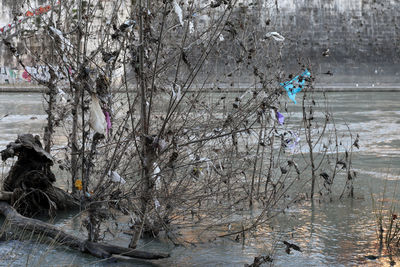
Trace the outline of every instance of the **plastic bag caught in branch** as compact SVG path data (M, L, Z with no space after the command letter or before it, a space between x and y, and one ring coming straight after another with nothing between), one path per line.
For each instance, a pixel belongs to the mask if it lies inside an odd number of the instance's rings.
M124 31L133 26L136 25L136 21L132 20L128 20L124 22L119 28L120 31Z
M97 95L92 94L91 98L90 111L90 116L89 123L91 128L97 133L105 135L106 133L107 128L107 124L105 116L100 106L100 104L99 99L95 96Z
M127 182L115 171L109 171L108 176L109 176L111 181L115 183L125 184Z
M175 98L177 102L178 101L182 98L181 87L179 85L176 85L178 89L177 88L177 92L175 92L175 91L172 87L171 89L172 93L172 97L174 100Z
M282 125L284 124L284 116L278 111L276 111L276 117L279 124Z
M156 190L159 190L161 187L161 174L160 176L161 170L157 163L154 162L153 165L154 168L153 175L156 179L155 180L155 186Z
M183 24L183 15L181 7L179 5L176 0L173 0L172 4L174 8L174 10L176 14L178 17L180 23L183 27L184 22Z
M190 21L189 24L189 32L190 34L194 33L194 25L192 21Z
M50 26L50 28L54 34L56 34L60 40L61 44L61 50L64 50L66 44L67 48L71 48L72 46L71 42L68 39L64 37L61 31L55 28Z
M111 117L108 111L104 110L103 109L103 113L105 116L107 128L106 130L107 134L108 134L108 133L112 127L111 118Z
M297 133L291 132L293 131L289 131L284 133L284 147L289 148L292 153L294 153L297 148L298 145L300 141L300 138Z
M157 198L154 199L155 209L158 210L161 206Z
M297 103L295 99L296 94L301 91L305 83L307 77L308 79L311 75L311 74L307 69L300 75L298 75L291 80L284 83L280 83L280 85L284 87L288 94L288 96L295 104Z
M285 39L285 37L284 37L280 34L277 32L269 32L264 36L267 38L271 38L271 37L276 41L283 42Z

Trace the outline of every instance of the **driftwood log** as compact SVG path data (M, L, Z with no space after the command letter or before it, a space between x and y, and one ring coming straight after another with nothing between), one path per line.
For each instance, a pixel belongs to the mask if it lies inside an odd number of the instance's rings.
M6 202L0 200L0 213L4 215L6 219L12 226L24 231L30 231L36 234L40 234L50 238L60 244L92 255L101 258L110 258L114 255L121 255L134 258L147 259L159 259L169 257L169 254L161 253L154 253L136 250L128 248L102 243L95 243L79 238L67 233L52 225L38 220L22 216L10 205Z
M53 225L39 220L23 216L32 216L45 211L49 212L57 210L64 210L79 207L79 203L72 196L61 189L52 185L56 179L50 168L53 164L53 160L50 154L43 149L38 136L33 136L30 134L18 135L17 140L7 145L6 149L0 152L3 162L9 158L17 156L17 160L10 170L3 184L3 191L0 191L0 214L4 215L12 228L16 228L23 231L28 231L48 237L60 244L100 258L111 258L115 255L144 259L157 259L169 257L169 254L161 253L152 253L108 244L91 242L85 239L74 236L65 232ZM18 234L12 236L18 236Z

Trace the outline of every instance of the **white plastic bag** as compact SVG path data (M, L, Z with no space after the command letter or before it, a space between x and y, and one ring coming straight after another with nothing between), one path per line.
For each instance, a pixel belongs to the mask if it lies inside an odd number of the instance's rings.
M127 182L115 171L111 171L110 173L110 170L108 174L109 176L111 181L115 183L125 184Z
M97 95L92 94L91 98L90 111L90 116L89 123L91 128L96 132L104 135L106 134L107 124L105 116L100 106L100 104L99 99L95 96Z
M179 5L176 0L173 0L172 5L173 3L174 10L176 14L178 17L179 21L182 26L184 25L183 19L183 15L181 7Z
M271 37L276 41L283 42L285 39L285 37L284 37L280 34L277 32L269 32L264 36L267 38L271 38Z

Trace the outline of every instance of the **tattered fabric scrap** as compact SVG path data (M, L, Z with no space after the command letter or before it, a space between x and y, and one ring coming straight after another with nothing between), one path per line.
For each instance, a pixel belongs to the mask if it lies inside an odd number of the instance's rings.
M291 80L284 83L280 83L280 85L284 87L288 94L288 96L295 104L297 103L295 99L296 94L302 90L305 83L306 79L310 77L311 73L306 69L301 75L298 75Z

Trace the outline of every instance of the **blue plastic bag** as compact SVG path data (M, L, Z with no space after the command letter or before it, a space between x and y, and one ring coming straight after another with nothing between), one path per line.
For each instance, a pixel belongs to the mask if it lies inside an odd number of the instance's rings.
M302 74L298 75L291 80L284 83L280 83L280 85L284 87L288 94L288 96L295 104L297 103L295 99L296 94L302 90L305 83L306 79L310 77L311 73L306 69Z

